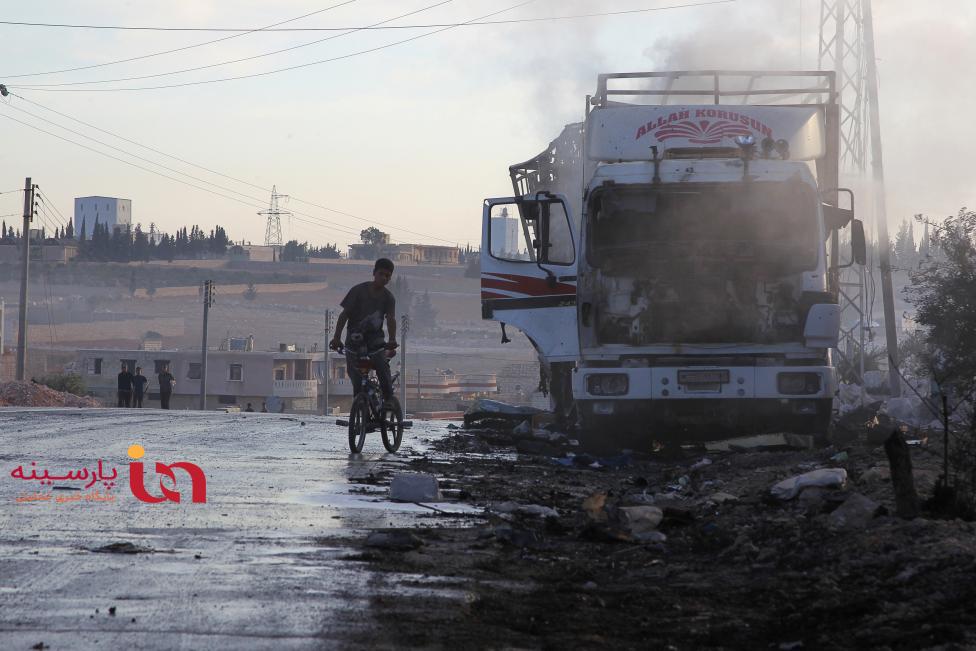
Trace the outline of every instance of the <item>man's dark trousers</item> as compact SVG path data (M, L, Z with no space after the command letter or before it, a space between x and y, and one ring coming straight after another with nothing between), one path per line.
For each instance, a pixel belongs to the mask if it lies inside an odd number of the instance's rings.
M119 390L118 393L118 407L129 407L131 398L131 391Z
M172 392L164 392L160 391L160 401L162 409L170 409L169 405Z

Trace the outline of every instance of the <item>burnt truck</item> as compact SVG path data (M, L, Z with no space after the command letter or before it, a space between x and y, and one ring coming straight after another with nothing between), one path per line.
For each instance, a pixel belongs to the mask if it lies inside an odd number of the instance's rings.
M558 415L590 430L612 428L683 436L788 431L824 434L829 426L836 383L831 350L837 346L840 326L839 269L865 262L864 228L853 216L853 194L838 188L840 116L833 72L752 72L700 71L600 74L596 94L586 98L585 121L569 126L536 158L509 167L515 196L484 200L480 285L483 317L507 325L521 329L538 352L546 385Z

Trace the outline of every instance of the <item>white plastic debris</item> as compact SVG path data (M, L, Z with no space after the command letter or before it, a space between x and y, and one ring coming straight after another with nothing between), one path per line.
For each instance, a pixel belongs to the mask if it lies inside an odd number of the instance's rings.
M535 504L521 504L511 501L506 501L493 504L490 510L499 513L516 513L521 515L539 517L558 517L558 511L552 508Z
M845 415L858 408L861 404L861 389L858 385L849 383L840 383L838 386L837 401L840 414Z
M631 506L618 508L621 525L636 539L641 540L655 532L663 517L663 510L655 506Z
M710 458L705 457L700 460L691 466L690 470L698 470L707 467L713 463Z
M409 502L420 502L439 501L441 497L436 477L430 474L416 473L402 473L393 476L390 486L390 499L394 501Z
M805 488L815 486L827 488L842 488L846 485L847 477L847 470L840 468L822 468L780 481L771 488L771 494L775 497L782 500L790 500L794 498Z

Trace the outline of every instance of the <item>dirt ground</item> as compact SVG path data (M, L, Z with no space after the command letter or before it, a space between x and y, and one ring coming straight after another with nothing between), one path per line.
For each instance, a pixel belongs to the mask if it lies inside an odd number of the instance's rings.
M894 516L894 496L884 449L859 437L843 449L761 449L718 453L688 448L607 458L579 456L579 465L560 466L556 456L517 454L514 447L529 448L514 435L460 430L432 444L437 453L410 463L412 470L433 473L463 501L486 507L490 515L465 527L411 529L417 549L406 551L363 547L348 558L367 561L372 569L415 578L416 586L439 585L443 594L427 591L373 599L372 610L385 613L384 624L356 641L364 646L445 648L806 649L976 649L976 523L923 517L906 521ZM842 489L807 489L790 502L772 498L770 489L777 481L818 468L844 468L849 479ZM663 509L658 533L640 543L612 524L616 506L650 504ZM941 443L933 441L910 448L919 497L929 496L939 475ZM857 504L860 496L870 500L868 513L840 519L844 503ZM518 513L517 505L538 505L555 509L557 515ZM371 478L382 485L390 477Z

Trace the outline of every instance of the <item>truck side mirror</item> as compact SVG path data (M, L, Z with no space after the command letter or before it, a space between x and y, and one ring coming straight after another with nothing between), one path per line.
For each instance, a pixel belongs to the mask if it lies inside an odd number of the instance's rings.
M866 244L863 223L859 220L854 219L851 223L851 238L852 256L855 263L859 265L866 265Z

